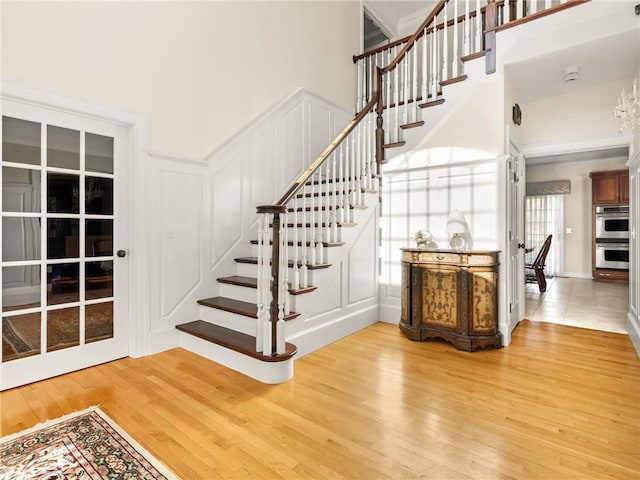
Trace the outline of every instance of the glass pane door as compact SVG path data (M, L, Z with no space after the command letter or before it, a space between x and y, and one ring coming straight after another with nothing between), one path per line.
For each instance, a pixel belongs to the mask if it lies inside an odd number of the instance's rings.
M40 357L44 363L55 352L78 352L77 368L84 368L92 354L91 345L97 352L100 343L116 340L117 326L114 305L116 298L114 287L117 283L114 261L114 234L117 230L115 211L116 135L106 135L74 125L72 129L62 121L58 124L46 119L40 122L7 115L2 120L2 362L4 370L30 357ZM114 350L119 357L126 348L126 344ZM101 352L96 358L96 363L106 360ZM43 363L42 372L52 371ZM64 363L74 359L65 354ZM29 367L39 367L30 360Z

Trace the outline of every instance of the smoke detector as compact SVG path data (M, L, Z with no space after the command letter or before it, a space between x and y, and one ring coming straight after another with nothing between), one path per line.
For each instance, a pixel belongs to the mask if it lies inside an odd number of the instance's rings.
M579 67L575 66L571 66L566 68L563 72L563 82L566 83L571 83L576 82L579 78Z

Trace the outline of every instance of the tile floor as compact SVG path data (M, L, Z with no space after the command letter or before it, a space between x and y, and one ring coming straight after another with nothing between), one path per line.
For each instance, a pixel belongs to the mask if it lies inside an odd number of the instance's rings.
M597 282L591 279L560 277L548 279L546 293L540 294L537 284L526 284L525 289L526 304L525 309L525 318L534 321L540 321L626 334L626 316L628 309L628 284Z

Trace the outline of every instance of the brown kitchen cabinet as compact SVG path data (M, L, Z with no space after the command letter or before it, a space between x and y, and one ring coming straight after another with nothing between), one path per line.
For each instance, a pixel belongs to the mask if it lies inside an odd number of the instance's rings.
M614 171L591 172L590 176L592 180L592 201L593 205L608 205L627 204L629 201L629 175L628 170L612 170Z
M403 248L402 253L402 279L400 328L409 339L418 341L439 338L451 343L460 350L471 351L486 347L502 347L502 335L498 329L498 251L459 251L438 249L434 250Z

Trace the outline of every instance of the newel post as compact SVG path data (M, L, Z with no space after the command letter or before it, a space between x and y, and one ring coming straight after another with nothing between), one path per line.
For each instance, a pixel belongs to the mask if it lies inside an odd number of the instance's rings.
M257 214L262 215L273 215L271 222L271 236L268 235L268 220L264 220L266 232L261 236L262 241L259 247L265 249L265 257L259 267L265 268L265 272L259 273L258 278L268 284L271 296L269 307L268 321L257 327L264 329L262 336L258 331L258 336L263 338L263 347L258 350L270 354L283 353L284 343L284 333L283 328L284 312L283 299L287 292L281 291L280 279L282 266L281 261L282 248L281 229L282 224L281 215L286 214L287 209L285 205L257 206ZM268 256L269 236L271 243L271 250L270 259ZM279 329L278 320L282 322ZM266 271L270 263L270 270ZM262 286L259 282L258 289ZM265 298L262 303L267 303ZM267 285L263 285L266 291Z
M495 73L496 69L496 33L495 28L497 25L497 5L495 0L489 0L485 10L484 39L484 48L486 51L485 57L486 65L486 73L488 74Z
M378 174L381 172L381 166L384 162L384 140L383 117L383 112L384 108L383 101L383 86L382 77L383 73L381 68L376 68L376 95L377 99L376 108L376 112L377 116L376 121L376 159Z

